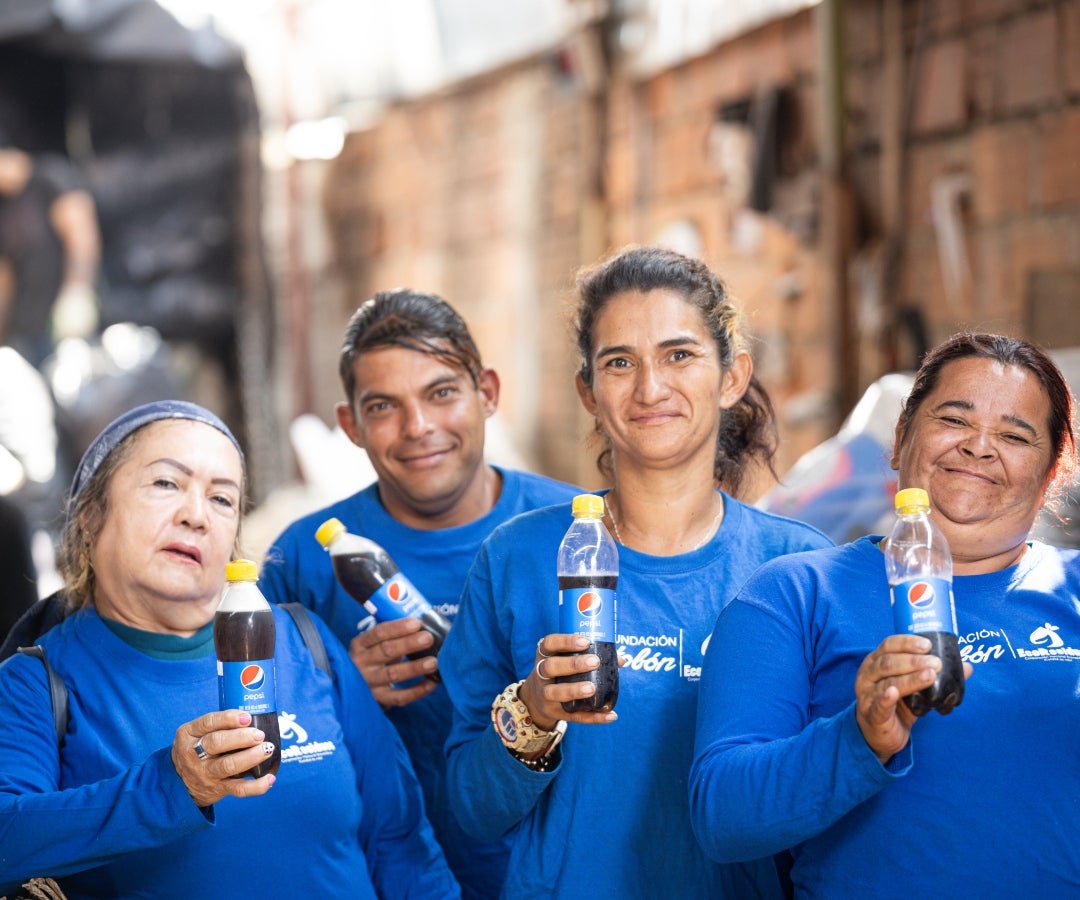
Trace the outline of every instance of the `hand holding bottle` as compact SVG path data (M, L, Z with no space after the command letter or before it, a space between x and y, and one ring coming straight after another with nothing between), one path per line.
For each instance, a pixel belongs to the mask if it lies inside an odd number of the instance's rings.
M437 673L437 657L428 654L436 639L417 618L406 617L379 623L354 637L349 646L350 656L371 690L375 698L384 708L405 706L428 695L435 690L437 682L431 676ZM421 679L418 683L402 686L417 679Z

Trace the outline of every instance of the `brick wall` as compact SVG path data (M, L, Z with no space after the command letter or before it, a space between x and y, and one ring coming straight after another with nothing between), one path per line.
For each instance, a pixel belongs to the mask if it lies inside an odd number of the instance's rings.
M586 439L591 425L581 411L571 382L576 361L566 317L575 268L620 245L682 235L720 273L742 306L760 374L772 393L781 416L781 469L835 430L841 418L840 354L856 354L859 391L890 367L912 365L919 331L896 323L921 323L932 342L965 325L1023 332L1029 319L1032 273L1080 269L1080 1L962 0L899 3L900 31L886 28L887 0L848 0L847 7L846 166L856 214L849 286L858 346L840 347L837 299L827 295L820 263L822 232L816 45L812 10L769 24L685 63L642 79L617 70L606 94L592 97L563 57L539 57L390 110L376 128L351 136L327 183L326 209L343 289L339 307L314 312L342 323L356 303L380 288L405 284L442 293L468 317L486 359L503 376L502 412L520 448L535 469L591 486L598 483ZM783 89L786 125L768 207L761 213L746 208L746 156L739 156L740 109L757 116L769 91ZM907 89L915 91L900 135L886 112ZM899 82L883 64L892 40L898 39L905 63ZM890 188L903 200L893 217L882 198ZM942 234L958 236L951 256L942 257ZM889 158L890 141L904 152Z

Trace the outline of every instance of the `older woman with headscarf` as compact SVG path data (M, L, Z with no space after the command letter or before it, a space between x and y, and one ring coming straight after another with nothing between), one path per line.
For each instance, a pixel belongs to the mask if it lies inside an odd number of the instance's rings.
M45 668L36 659L16 654L0 670L0 892L36 875L54 875L69 897L279 896L284 890L303 896L459 896L425 817L417 783L399 741L348 658L319 621L334 678L318 667L289 617L275 610L278 715L282 723L283 762L277 775L241 776L275 750L246 712L219 709L212 622L239 534L245 486L244 460L238 442L219 418L191 403L164 401L138 407L109 424L85 453L73 482L60 560L70 614L38 641L67 689L70 719L58 750Z

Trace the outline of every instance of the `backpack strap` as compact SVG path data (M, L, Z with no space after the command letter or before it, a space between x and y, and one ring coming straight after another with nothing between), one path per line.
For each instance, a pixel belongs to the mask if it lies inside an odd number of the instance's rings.
M54 724L57 737L58 748L62 747L68 724L68 701L67 690L62 679L49 664L43 647L36 645L16 648L18 653L39 658L45 667L54 715Z
M330 664L324 643L306 607L298 602L287 602L279 604L292 618L316 664L319 668L329 675L332 682L337 680Z

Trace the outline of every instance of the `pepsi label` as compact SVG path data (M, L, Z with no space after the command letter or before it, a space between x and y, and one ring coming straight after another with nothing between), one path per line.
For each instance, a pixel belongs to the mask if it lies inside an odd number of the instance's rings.
M422 594L403 573L398 572L386 581L363 603L368 612L380 621L410 617L419 618L423 612L430 608L430 604Z
M614 643L616 639L616 599L614 589L587 586L561 589L559 599L559 633L586 635L593 642L603 642Z
M920 578L893 585L891 591L895 629L896 633L927 633L946 632L957 633L957 628L950 581L942 578Z
M236 708L249 713L253 716L276 712L275 672L273 659L235 662L224 662L220 660L217 662L220 709Z

